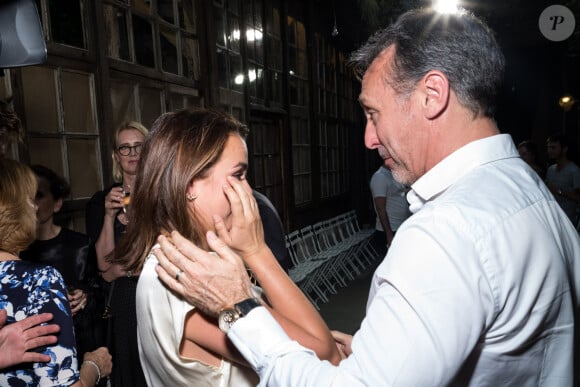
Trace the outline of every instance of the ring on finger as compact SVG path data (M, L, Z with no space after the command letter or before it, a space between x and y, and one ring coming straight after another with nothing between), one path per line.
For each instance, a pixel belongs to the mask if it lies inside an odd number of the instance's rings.
M175 280L178 281L179 281L180 276L184 273L183 272L180 268L175 275Z

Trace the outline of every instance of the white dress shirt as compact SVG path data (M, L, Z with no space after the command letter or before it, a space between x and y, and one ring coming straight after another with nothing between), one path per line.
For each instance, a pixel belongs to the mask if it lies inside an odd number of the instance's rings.
M264 308L257 308L234 324L228 336L261 376L261 385L278 386L440 386L444 385L503 386L572 386L574 317L580 286L580 241L577 232L538 176L521 160L509 135L502 134L473 142L459 149L438 164L416 182L407 197L414 215L401 226L385 259L376 270L372 281L366 316L352 343L353 353L336 367L327 362L318 360L312 352L291 341Z

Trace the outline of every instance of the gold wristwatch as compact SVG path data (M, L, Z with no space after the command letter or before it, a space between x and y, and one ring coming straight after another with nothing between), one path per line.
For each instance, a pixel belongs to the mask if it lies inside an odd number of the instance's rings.
M218 326L222 332L227 333L231 327L238 319L247 315L250 311L256 307L261 306L260 301L256 298L249 298L235 304L232 308L226 308L220 311L218 318Z

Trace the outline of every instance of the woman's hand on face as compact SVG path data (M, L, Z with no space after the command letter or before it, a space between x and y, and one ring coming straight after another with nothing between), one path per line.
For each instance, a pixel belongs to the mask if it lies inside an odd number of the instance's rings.
M229 185L224 186L224 191L230 203L232 215L232 225L228 231L222 218L218 216L214 216L214 226L219 237L231 248L241 255L244 260L247 258L257 255L261 249L266 248L264 237L263 226L260 217L258 205L252 193L252 190L246 180L240 180L233 177L228 177L228 181Z
M110 217L114 218L123 206L123 201L124 195L122 187L113 187L110 191L105 198L105 214Z

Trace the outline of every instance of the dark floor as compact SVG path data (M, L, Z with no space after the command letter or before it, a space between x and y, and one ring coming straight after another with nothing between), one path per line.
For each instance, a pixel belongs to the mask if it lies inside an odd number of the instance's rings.
M346 333L352 334L357 331L365 315L366 305L371 281L376 265L369 269L358 278L349 283L347 287L339 289L338 293L329 297L329 302L320 305L320 313L328 325L331 330L337 330Z

